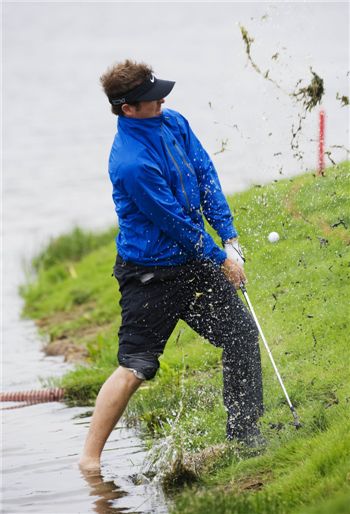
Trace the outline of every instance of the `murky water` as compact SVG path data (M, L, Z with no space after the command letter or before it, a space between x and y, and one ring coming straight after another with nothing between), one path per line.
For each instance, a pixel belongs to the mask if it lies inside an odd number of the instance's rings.
M3 501L4 511L10 513L29 512L36 513L97 513L102 514L114 512L156 513L167 512L161 490L152 485L134 485L130 474L139 470L145 457L144 447L137 434L134 430L120 426L113 432L106 446L102 475L82 475L77 468L77 460L82 441L88 427L89 417L79 417L87 412L86 408L71 408L57 404L39 404L12 410L3 411L4 421L7 427L11 426L11 434L7 429L4 440L5 449L3 464L3 478L6 489Z
M112 433L104 450L102 475L82 475L77 464L90 420L91 408L70 408L59 402L32 405L17 408L17 404L10 402L1 405L6 409L0 411L3 425L2 443L3 455L2 463L3 513L40 513L71 514L96 512L102 514L118 512L139 513L168 513L167 505L160 487L156 484L134 485L132 477L140 472L147 453L137 430L124 427L122 421ZM3 332L3 339L5 343L3 363L4 374L2 384L5 391L20 391L40 388L42 381L50 377L59 376L70 368L60 357L46 357L41 351L42 343L33 322L19 319L21 304L15 287L10 287L5 276L7 302L5 306L6 322ZM15 260L9 268L17 279L23 281L24 277L18 268L19 262Z
M189 118L194 129L214 158L225 191L232 192L315 167L317 162L317 109L306 118L299 142L303 158L296 160L290 147L292 125L298 122L299 107L255 72L248 64L238 24L244 25L255 39L252 49L254 60L288 91L292 91L299 78L310 79L310 66L325 80L326 146L337 162L347 157L343 146L348 144L348 108L343 108L335 96L347 94L348 62L348 7L346 3L111 3L5 2L4 10L4 160L3 267L4 317L3 384L4 390L22 390L41 387L40 378L61 375L68 367L60 358L47 358L40 351L42 343L32 322L19 319L22 305L17 288L25 279L24 264L52 237L70 229L75 224L91 228L101 228L115 223L106 163L116 124L98 84L98 77L112 62L130 57L152 63L159 77L177 80L176 86L165 104L179 110ZM146 454L136 431L119 427L113 432L104 454L103 477L83 478L75 464L83 443L89 418L78 417L88 409L72 409L53 403L2 411L4 426L4 512L66 513L111 512L166 512L167 508L160 491L153 486L135 486L130 478L139 468Z

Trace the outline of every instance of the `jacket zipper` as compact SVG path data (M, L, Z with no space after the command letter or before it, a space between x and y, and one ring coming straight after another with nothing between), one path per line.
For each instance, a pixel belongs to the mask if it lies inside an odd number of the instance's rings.
M174 145L177 150L177 151L181 157L183 162L192 174L194 174L194 170L191 168L190 164L189 164L184 156L183 152L180 148L176 141L174 141Z
M186 200L189 211L191 210L189 201L184 185L182 173L176 161L167 144L164 139L164 143L169 154L178 172L180 179L182 190Z

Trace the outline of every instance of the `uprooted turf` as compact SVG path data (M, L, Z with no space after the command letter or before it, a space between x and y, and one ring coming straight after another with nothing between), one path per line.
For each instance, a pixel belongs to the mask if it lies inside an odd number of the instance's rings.
M262 429L269 443L264 453L244 451L229 445L223 448L225 421L221 392L220 350L213 348L182 323L177 326L167 346L157 379L145 384L132 400L127 413L129 421L140 420L151 442L167 436L167 447L173 447L176 457L166 477L166 484L182 484L175 496L174 512L192 514L227 513L346 514L350 500L350 434L349 341L349 247L350 241L349 162L326 170L325 178L309 174L251 189L229 199L247 256L246 270L249 280L247 289L291 398L304 425L298 432L291 424L292 418L264 349L262 348L266 413L262 420ZM63 341L84 346L89 361L64 377L62 381L69 402L91 403L104 379L113 371L116 361L117 328L120 322L119 293L114 279L110 277L114 259L114 243L107 244L104 234L95 238L76 232L54 243L36 262L38 278L24 287L25 314L38 320L41 328L52 342ZM266 236L276 230L282 237L277 244L269 243ZM195 480L186 490L182 483Z

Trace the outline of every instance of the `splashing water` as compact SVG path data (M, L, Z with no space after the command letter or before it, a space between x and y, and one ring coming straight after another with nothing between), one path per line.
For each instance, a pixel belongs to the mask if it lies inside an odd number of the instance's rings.
M168 436L159 440L158 442L154 444L148 453L139 473L135 479L138 483L149 482L161 483L165 488L182 482L191 481L195 478L195 474L185 465L184 460L182 433L179 427L179 422L183 413L184 407L185 387L184 383L185 367L185 359L184 350L180 340L183 330L180 330L177 336L175 344L181 348L182 356L182 370L180 378L180 396L178 410L174 419L167 418L167 422L170 427L170 432Z

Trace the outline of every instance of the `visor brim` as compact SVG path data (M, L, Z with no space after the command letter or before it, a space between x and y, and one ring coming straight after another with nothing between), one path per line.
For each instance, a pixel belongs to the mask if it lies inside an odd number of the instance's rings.
M176 82L157 79L153 87L147 92L137 98L137 101L152 101L159 100L167 96L172 90Z

